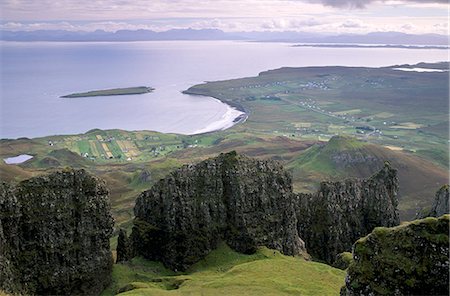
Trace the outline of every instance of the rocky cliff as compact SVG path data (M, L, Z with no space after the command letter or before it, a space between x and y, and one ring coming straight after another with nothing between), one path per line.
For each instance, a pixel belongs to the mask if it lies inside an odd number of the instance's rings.
M356 242L353 249L353 260L350 264L345 284L341 291L341 295L345 296L368 295L449 295L449 229L450 215L446 215L439 218L429 218L418 220L393 228L376 228L372 233Z
M300 236L305 242L308 253L315 258L330 264L336 260L336 256L345 251L351 251L352 245L357 239L366 235L379 226L394 226L399 224L399 217L397 207L398 201L397 197L398 185L397 173L387 162L383 169L368 179L355 179L342 182L322 182L317 193L311 194L297 194L295 203L298 223L298 231Z
M0 289L10 293L49 295L98 295L109 282L112 263L109 241L113 228L113 219L111 215L107 188L102 181L89 175L83 170L68 170L34 178L13 185L2 183L0 187Z
M430 211L422 216L425 217L439 217L450 212L449 209L449 184L442 186L437 192Z
M203 258L223 240L234 250L244 253L253 253L258 246L266 246L288 255L306 254L303 241L299 238L296 227L297 221L293 206L291 178L277 162L250 159L232 152L192 165L187 165L175 171L138 197L135 206L135 218L131 238L134 255L141 255L148 259L161 261L167 266L175 270L185 270L192 264Z
M118 263L126 261L132 258L132 247L129 239L125 230L124 229L120 229L119 231L117 247L116 259L116 263Z

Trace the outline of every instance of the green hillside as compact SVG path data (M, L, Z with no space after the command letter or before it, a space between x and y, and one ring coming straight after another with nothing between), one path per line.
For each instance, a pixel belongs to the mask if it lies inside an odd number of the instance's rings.
M433 192L437 191L441 184L445 184L448 179L448 171L428 161L417 157L411 153L391 150L382 146L360 141L354 138L343 136L335 136L327 143L316 144L299 154L297 158L288 163L287 167L293 174L294 183L296 191L313 191L322 180L334 180L352 177L362 178L369 177L383 167L385 161L389 161L394 168L398 169L398 173L400 185L399 198L399 209L402 220L411 220L420 209L431 204L434 197Z
M175 273L166 269L159 263L147 261L141 258L135 258L129 263L114 265L113 274L113 283L102 295L113 295L118 292L123 292L118 295L241 295L245 292L245 295L338 295L340 288L344 284L345 272L327 265L310 261L300 258L285 256L276 251L261 247L254 255L246 255L234 252L226 244L221 244L218 249L212 252L204 259L193 266L185 274Z

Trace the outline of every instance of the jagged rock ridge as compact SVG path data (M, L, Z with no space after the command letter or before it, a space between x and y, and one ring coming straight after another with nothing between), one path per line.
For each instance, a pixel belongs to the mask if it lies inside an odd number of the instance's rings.
M112 262L109 242L113 229L113 219L111 215L107 188L102 181L88 174L83 170L67 170L45 176L33 178L14 185L4 183L0 184L0 289L10 293L32 295L97 295L109 284Z
M132 246L134 255L141 255L148 259L161 261L168 267L178 270L184 270L204 257L223 240L234 250L244 253L253 253L258 246L266 246L288 255L306 254L303 241L299 238L296 227L297 221L292 202L292 191L291 178L278 163L247 158L232 152L192 165L187 165L175 171L138 197L136 201L134 226L131 234Z
M436 194L431 209L427 214L423 215L423 219L425 217L439 217L450 212L449 209L449 185L447 184L443 186L436 192Z
M331 264L336 260L336 256L345 251L351 251L352 245L357 239L366 235L379 226L395 226L399 224L399 216L397 208L398 201L397 197L398 185L397 173L387 162L383 169L368 179L356 179L339 182L322 182L317 193L311 194L296 194L296 210L298 222L298 230L300 237L304 240L309 254L315 258Z
M411 222L392 228L376 228L372 233L356 242L353 249L353 259L349 267L345 285L341 290L341 296L372 295L449 295L449 230L450 215L445 215L439 218L428 218Z
M230 153L193 165L187 165L172 173L149 190L141 194L136 201L134 226L129 242L123 232L118 252L121 261L133 256L140 255L152 260L162 261L165 265L173 269L184 270L205 256L216 247L219 241L223 240L235 250L244 253L253 253L258 246L266 246L290 255L306 254L303 238L307 243L307 247L315 258L331 264L339 253L350 251L355 240L371 232L374 227L398 225L397 197L398 183L396 171L387 163L381 171L367 180L349 180L342 182L323 182L317 194L293 194L290 175L277 162L256 160Z

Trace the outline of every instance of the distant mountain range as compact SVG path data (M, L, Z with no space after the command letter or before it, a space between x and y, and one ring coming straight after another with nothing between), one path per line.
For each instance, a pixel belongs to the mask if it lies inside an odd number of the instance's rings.
M110 32L99 30L91 32L81 31L49 30L23 31L0 31L0 40L9 41L139 41L162 40L244 40L253 41L276 42L315 43L334 43L357 44L391 44L414 45L449 45L449 39L447 35L431 34L416 35L397 32L374 32L363 35L353 34L329 35L303 32L289 31L276 32L272 31L232 32L226 32L216 29L174 29L162 32L140 29L142 30L121 30L114 32Z

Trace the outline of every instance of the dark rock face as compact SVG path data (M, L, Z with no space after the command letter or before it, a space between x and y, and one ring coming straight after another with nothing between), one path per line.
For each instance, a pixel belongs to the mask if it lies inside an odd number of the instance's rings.
M216 248L220 240L224 240L230 247L239 252L246 253L253 253L258 246L266 246L288 255L306 254L303 241L299 238L296 227L297 221L292 201L292 193L291 178L277 162L250 159L232 152L197 164L184 166L156 184L137 198L134 211L136 216L131 237L134 255L141 255L151 260L161 261L168 267L178 270L184 270L207 255L212 250Z
M109 243L113 228L113 219L111 215L107 188L102 181L89 175L83 170L69 170L27 180L16 185L0 184L0 289L10 293L49 295L97 295L109 284L112 265L112 261Z
M435 217L439 217L450 212L449 209L449 184L442 186L436 194L430 213L426 216Z
M359 238L368 234L377 226L394 226L399 224L399 216L397 208L398 201L397 197L398 187L397 172L386 163L382 170L367 180L358 179L341 182L322 182L320 188L316 194L296 194L296 208L298 223L298 230L300 237L304 240L309 254L315 258L332 265L337 255L345 251L350 251L354 242Z
M126 261L130 259L132 254L130 241L128 237L127 236L126 231L122 229L120 229L118 237L118 242L116 252L117 250L117 257L116 261L117 263Z
M377 228L369 235L358 240L355 244L353 250L353 260L349 267L345 285L341 290L341 295L345 296L368 295L449 295L449 230L450 215L445 215L438 218L428 218L411 222L407 224L392 228Z

